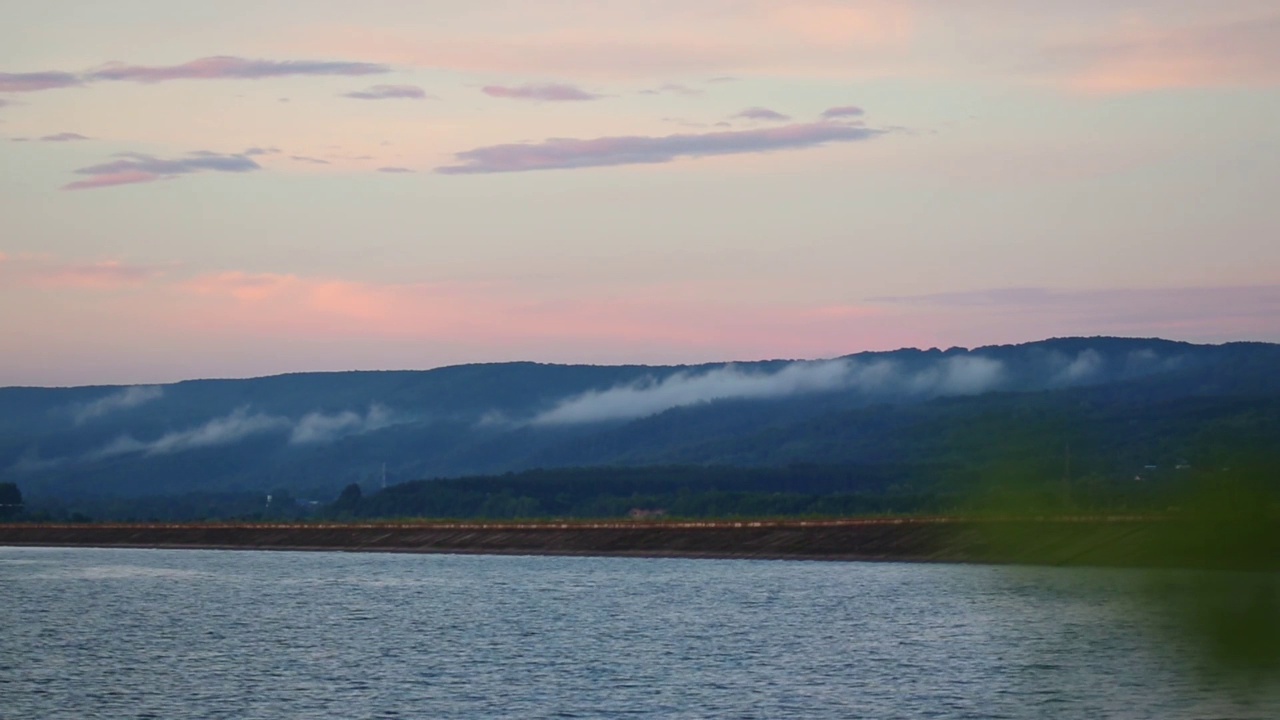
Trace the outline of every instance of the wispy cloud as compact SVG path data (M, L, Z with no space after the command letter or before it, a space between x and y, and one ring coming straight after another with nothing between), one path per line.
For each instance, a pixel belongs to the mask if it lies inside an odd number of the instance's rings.
M689 96L696 96L704 94L702 90L689 87L685 85L676 83L667 83L656 88L652 88L641 90L640 94L648 95L671 94Z
M167 270L166 266L132 264L116 260L96 261L67 261L51 255L26 253L10 256L0 253L0 286L8 283L46 289L71 289L112 290L138 286L164 275Z
M92 263L58 262L49 264L38 263L28 269L28 279L31 284L44 287L91 289L113 289L139 285L163 274L163 268L152 266L127 264L119 261L112 260Z
M693 288L614 288L585 300L560 297L555 290L531 292L508 280L456 283L375 284L329 277L230 272L198 276L173 285L172 306L182 312L162 311L176 323L197 324L237 336L266 338L269 343L307 337L416 339L442 346L481 348L509 347L513 337L522 339L540 359L580 360L580 348L590 346L617 348L611 358L655 360L679 356L673 348L699 347L703 358L776 353L778 348L814 356L848 349L846 338L862 326L863 318L812 316L809 308L778 309L746 301L724 305L711 301L694 308L674 298ZM740 322L744 314L754 318L748 325ZM491 351L475 349L472 358Z
M389 166L377 168L377 172L391 174L401 174L412 173L415 171L409 168L395 166Z
M534 84L518 86L506 86L492 85L486 86L481 89L483 93L492 97L509 99L556 102L575 101L588 101L600 99L605 96L586 91L573 85L558 83L549 84Z
M865 111L861 108L856 106L839 106L829 108L822 113L821 117L825 119L833 119L859 117L864 115Z
M17 73L0 73L0 92L30 92L78 86L84 84L80 77L71 73L52 71L45 72Z
M567 398L551 409L536 416L532 424L565 424L636 418L655 414L672 408L726 399L765 398L834 389L843 385L848 366L842 361L793 363L774 373L760 373L728 366L699 373L678 372L661 380L651 377L599 391L590 391Z
M127 435L118 438L91 455L91 459L134 453L153 455L169 454L189 450L235 443L255 435L277 432L288 432L294 424L285 417L249 412L248 407L242 407L223 417L213 419L197 427L186 430L170 432L152 441L141 441Z
M918 295L867 298L867 302L946 311L959 309L970 315L998 317L1004 326L1025 325L1039 334L1071 335L1096 334L1101 330L1118 334L1140 333L1146 335L1166 333L1172 336L1203 338L1244 337L1274 334L1280 311L1280 285L1226 286L1068 290L1034 287L999 288Z
M344 97L355 99L366 100L401 99L425 99L429 97L422 88L411 85L404 85L378 84L362 90L345 93Z
M892 1L866 0L856 3L835 2L821 0L806 2L766 3L769 24L780 34L789 35L812 46L839 49L851 46L896 47L908 41L914 34L915 16L918 10L910 4Z
M146 183L174 177L170 175L162 175L136 170L122 170L118 172L96 175L89 180L75 181L62 186L62 190L81 190L105 188L123 185Z
M756 106L745 109L731 117L761 121L784 122L790 120L790 116L781 113L768 108Z
M89 176L88 180L76 181L63 186L63 190L80 190L149 182L202 172L219 172L240 173L258 170L262 167L245 154L222 154L200 151L178 159L164 159L144 154L130 153L122 155L121 159L74 170L76 174Z
M1194 25L1177 28L1135 30L1130 27L1106 39L1049 48L1044 55L1044 64L1052 72L1064 72L1069 87L1091 93L1119 93L1162 89L1230 86L1280 86L1280 15L1273 15L1227 23Z
M429 289L419 286L380 286L335 279L309 278L288 274L225 272L191 278L182 284L183 289L196 295L233 298L250 311L248 319L259 321L278 313L289 322L301 322L304 317L323 319L330 327L334 321L342 320L367 329L389 323L424 323L432 306Z
M1082 351L1073 359L1064 359L1062 368L1049 381L1049 385L1073 385L1093 377L1102 369L1104 362L1102 355L1092 348Z
M51 71L19 73L0 73L0 92L32 92L80 86L96 82L113 81L128 81L146 83L196 79L258 79L295 76L360 76L389 73L392 67L379 63L312 60L288 60L282 61L225 56L211 56L176 65L164 66L145 66L120 63L109 63L82 73Z
M757 372L730 365L699 373L679 372L660 380L650 377L600 391L591 391L567 398L532 420L535 425L567 424L629 419L650 416L670 409L721 400L778 398L820 392L855 390L882 395L927 396L973 394L996 388L1004 376L1004 364L992 359L965 355L938 360L922 370L905 371L896 363L888 361L859 362L847 359L810 362L793 362L774 372Z
M69 458L54 458L46 459L39 456L37 449L30 448L8 469L12 472L19 473L37 473L63 466L69 462Z
M344 437L369 433L404 422L397 419L392 412L382 405L374 404L363 415L353 411L347 411L331 414L317 412L308 414L299 420L291 432L290 444L314 444L331 442Z
M666 163L684 157L691 158L748 153L758 153L814 147L831 143L863 141L883 135L888 131L831 123L790 124L766 129L671 135L659 137L641 136L606 137L591 139L550 139L537 143L515 143L482 147L454 154L458 164L436 168L436 172L447 174L491 173L644 164Z
M469 73L526 77L588 78L651 82L655 78L689 80L708 77L778 77L817 73L849 78L881 74L885 62L877 53L905 53L914 37L912 18L921 11L915 4L885 0L835 0L675 2L668 0L634 3L586 3L556 0L547 4L540 16L523 19L518 27L496 27L497 23L394 28L383 27L372 33L337 24L308 31L305 43L296 46L312 54L335 52L382 61ZM546 20L558 14L565 19L553 23Z
M1037 287L1009 287L901 296L884 296L867 298L867 302L941 307L962 306L1019 307L1036 309L1093 305L1123 307L1135 307L1141 305L1218 305L1226 303L1272 310L1280 308L1280 285L1257 285L1253 286L1223 286L1144 288L1118 288L1071 290Z
M294 275L267 273L249 273L233 271L201 276L188 281L184 286L189 290L198 294L213 295L226 295L242 301L254 301L278 295L295 286L305 284L302 279Z
M147 66L110 63L85 73L83 77L85 81L128 81L150 83L190 79L257 79L294 76L358 76L389 73L392 69L386 64L342 61L296 60L279 61L228 56L211 56L176 65L166 66Z
M131 386L110 393L96 400L76 406L72 411L76 424L82 424L86 422L112 413L137 407L164 397L164 388L157 386Z
M374 404L365 412L345 411L334 413L312 412L295 421L284 416L252 411L248 406L238 408L227 415L214 418L192 428L169 432L153 440L139 440L131 435L122 435L81 460L93 460L128 454L162 455L203 448L234 444L256 436L272 434L287 434L289 443L296 445L328 443L344 437L375 432L384 428L411 421L397 415L382 405ZM161 395L143 391L154 391L160 388L140 389L133 398L134 406L156 399ZM107 412L125 407L111 407Z
M902 296L880 296L867 298L868 302L919 305L1037 305L1053 303L1066 299L1072 294L1037 287L1008 287L967 291L947 292Z
M318 158L298 155L293 155L289 158L295 161L309 164L326 165L331 165L330 161Z
M92 138L73 132L63 132L61 133L53 134L40 137L39 140L45 142L66 142L90 140Z

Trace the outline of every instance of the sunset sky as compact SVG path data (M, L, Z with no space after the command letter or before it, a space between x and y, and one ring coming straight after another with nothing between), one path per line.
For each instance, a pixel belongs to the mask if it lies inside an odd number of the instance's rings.
M1066 335L1155 336L1205 342L1280 339L1280 14L1275 0L898 0L390 1L45 1L5 4L0 36L0 385L139 383L315 370L425 368L468 362L664 363L834 356L866 350L1021 342Z

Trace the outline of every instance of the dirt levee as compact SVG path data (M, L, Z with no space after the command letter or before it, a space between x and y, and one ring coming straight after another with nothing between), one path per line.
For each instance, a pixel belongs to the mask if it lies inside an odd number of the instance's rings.
M949 518L771 521L532 523L204 524L0 524L0 545L375 551L401 552L806 559L1112 565L1163 565L1178 562L1159 546L1159 522L1141 518L1081 518L1038 520L965 520Z

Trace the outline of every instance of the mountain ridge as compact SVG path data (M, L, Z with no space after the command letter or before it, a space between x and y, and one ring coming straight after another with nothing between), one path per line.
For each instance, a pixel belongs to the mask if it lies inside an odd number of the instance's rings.
M142 386L171 386L198 383L246 382L303 376L363 375L409 375L447 371L469 368L510 367L609 368L643 369L694 369L733 365L762 365L801 362L818 362L865 357L890 356L901 353L942 354L1014 349L1035 346L1088 342L1156 343L1172 347L1221 348L1233 346L1269 346L1280 347L1280 343L1262 341L1240 340L1217 343L1199 343L1155 337L1098 336L1058 336L1032 341L971 346L951 346L944 349L936 346L925 348L906 346L890 350L870 350L817 358L765 358L750 360L730 360L689 363L624 363L620 364L516 360L458 363L429 368L314 370L289 371L260 375L187 378L168 382L96 383L73 385L2 385L0 391L19 390L41 390L66 391L117 389Z
M880 350L819 360L778 360L670 365L571 365L525 361L456 365L428 370L309 372L240 379L199 379L161 385L0 388L0 481L17 482L33 495L60 498L134 496L196 492L291 490L323 497L352 482L376 486L385 462L391 481L523 471L540 467L661 465L665 464L773 466L796 462L901 464L917 458L970 468L987 454L971 429L981 426L998 435L1071 431L1080 436L1080 467L1106 474L1126 474L1137 457L1156 453L1157 437L1128 450L1108 438L1135 422L1168 427L1164 443L1187 455L1224 442L1215 428L1235 418L1271 438L1273 403L1280 395L1280 345L1247 341L1205 345L1159 339L1098 336L968 348ZM1160 408L1177 408L1174 426L1155 415ZM1182 402L1198 397L1214 403Z

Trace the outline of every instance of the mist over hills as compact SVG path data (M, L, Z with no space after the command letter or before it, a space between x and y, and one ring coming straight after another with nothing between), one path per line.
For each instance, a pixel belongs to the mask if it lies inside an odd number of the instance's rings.
M1009 346L862 353L829 360L720 363L689 366L574 366L520 362L457 366L425 371L305 373L239 380L196 380L151 387L0 388L0 481L16 482L30 497L69 499L282 489L327 500L352 481L372 490L381 483L384 463L389 482L565 467L662 465L784 467L798 464L897 468L924 481L944 481L989 463L1017 461L1047 473L1060 473L1064 444L1070 445L1075 472L1120 477L1148 464L1217 462L1250 448L1280 448L1280 345L1258 343L1198 345L1154 339L1066 338Z

